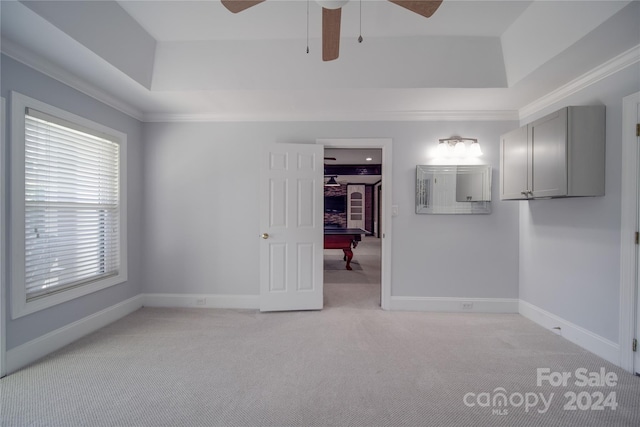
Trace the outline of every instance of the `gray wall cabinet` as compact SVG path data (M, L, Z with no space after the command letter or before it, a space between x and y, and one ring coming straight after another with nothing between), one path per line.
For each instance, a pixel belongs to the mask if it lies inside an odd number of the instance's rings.
M543 117L525 126L502 135L500 149L500 200L522 200L540 198L604 196L605 142L605 106L569 106Z

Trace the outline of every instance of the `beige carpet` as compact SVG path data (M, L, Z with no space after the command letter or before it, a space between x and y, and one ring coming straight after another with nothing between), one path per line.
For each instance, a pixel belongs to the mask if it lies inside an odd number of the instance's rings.
M518 315L386 312L376 308L380 284L342 282L325 284L327 307L319 312L291 312L262 314L254 310L144 308L14 374L0 380L0 416L2 426L343 426L640 426L640 380ZM547 368L552 372L601 371L617 376L616 386L577 387L573 376L566 386L537 385L536 369ZM615 391L617 408L564 410L570 398L565 393L584 393L580 405ZM524 398L533 403L533 394L551 400L546 410L542 402L525 409ZM502 392L512 400L501 406L492 400Z
M326 271L328 270L333 271L339 271L346 270L346 261L341 259L339 260L325 260L323 269ZM362 270L362 266L360 265L359 261L352 261L350 264L352 270Z

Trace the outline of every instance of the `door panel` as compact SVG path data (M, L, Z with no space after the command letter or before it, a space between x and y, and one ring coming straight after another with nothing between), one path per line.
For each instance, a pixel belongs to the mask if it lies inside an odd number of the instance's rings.
M286 244L274 243L269 245L269 265L270 269L269 284L269 292L285 292L287 288L286 266L287 268Z
M533 162L532 189L534 197L546 197L567 195L567 110L563 109L554 114L546 117L532 123L529 128Z
M313 227L315 219L314 210L315 206L314 202L316 195L316 190L317 182L313 180L298 180L298 206L297 210L298 214L298 227Z
M322 193L319 189L323 188L323 146L303 144L271 144L266 147L261 168L260 222L261 228L260 283L260 310L267 311L321 309L323 304L323 286L322 252L323 246L323 204Z
M314 291L314 257L317 253L314 249L314 245L309 243L298 243L297 248L298 273L297 276L297 287L298 291Z

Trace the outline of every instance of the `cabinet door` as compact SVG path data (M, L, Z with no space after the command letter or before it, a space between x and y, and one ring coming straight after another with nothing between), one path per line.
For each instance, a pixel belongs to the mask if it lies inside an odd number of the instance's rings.
M507 133L501 137L500 178L500 198L504 200L509 199L526 199L530 181L529 152L527 129L526 126Z
M532 180L531 189L533 197L545 197L562 196L567 194L567 108L544 117L534 122L529 125L529 139L531 143L532 157Z
M347 228L356 228L365 229L365 185L347 185Z

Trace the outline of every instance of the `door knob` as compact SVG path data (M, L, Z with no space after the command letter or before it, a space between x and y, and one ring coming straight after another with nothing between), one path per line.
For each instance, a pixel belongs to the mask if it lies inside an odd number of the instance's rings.
M269 234L268 233L264 233L261 235L262 239L267 239L269 238Z

